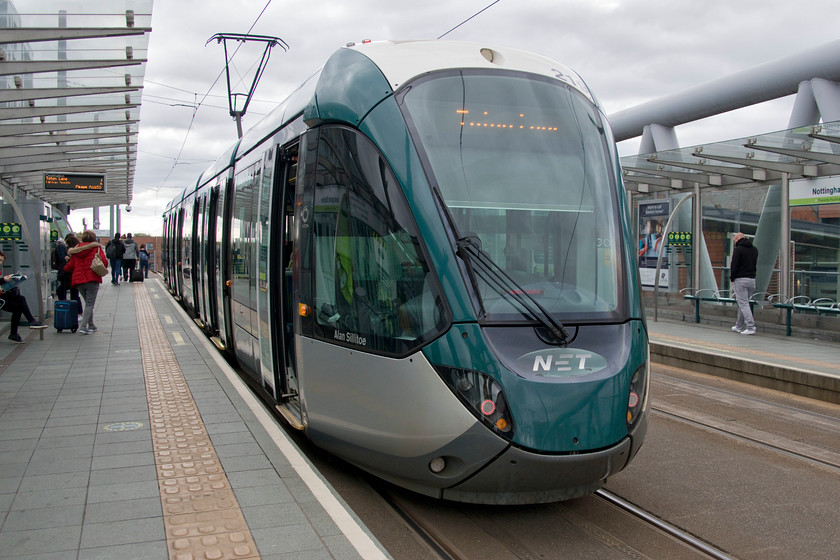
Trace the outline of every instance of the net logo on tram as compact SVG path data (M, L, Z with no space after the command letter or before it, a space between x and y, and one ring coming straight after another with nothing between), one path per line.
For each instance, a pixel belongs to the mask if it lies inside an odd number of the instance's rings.
M592 352L568 348L535 352L524 355L517 360L517 365L526 368L537 375L552 376L565 376L588 375L603 370L607 365L606 359L598 354Z

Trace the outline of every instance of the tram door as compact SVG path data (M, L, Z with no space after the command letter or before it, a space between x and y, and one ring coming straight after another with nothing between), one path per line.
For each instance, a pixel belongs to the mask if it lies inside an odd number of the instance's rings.
M166 263L168 274L168 282L171 293L177 296L178 292L177 268L178 256L178 244L177 240L180 233L178 226L178 217L180 213L177 208L170 212L169 218L168 231L169 238L167 244L167 256Z
M200 243L199 247L200 255L200 263L197 282L200 293L195 296L200 303L200 310L197 314L201 321L201 326L212 334L216 334L211 330L212 316L210 312L211 302L209 295L210 280L215 276L215 268L211 267L211 260L212 250L210 225L212 221L211 208L211 202L212 194L210 190L204 190L200 196L200 206L199 233Z
M219 328L216 292L216 285L218 262L217 251L217 209L219 190L218 184L210 190L206 214L205 231L206 229L205 242L206 264L205 269L206 273L204 298L207 306L207 323L206 327L211 336L217 336Z
M276 189L275 209L277 226L272 233L273 239L282 250L273 252L276 259L273 268L281 274L281 282L274 284L274 292L280 305L281 313L274 315L273 331L282 337L282 343L276 346L282 352L277 352L275 359L277 374L283 392L282 396L287 408L300 423L302 416L298 385L296 361L294 324L298 311L295 296L296 291L295 281L293 236L296 193L298 182L298 161L300 145L296 144L283 148L281 163L282 190Z
M242 169L237 169L231 194L233 201L232 223L231 227L232 271L231 302L233 321L234 352L238 362L247 373L259 380L260 374L258 347L257 297L258 287L257 264L259 257L257 243L258 207L263 161L259 160Z
M176 237L179 233L177 227L177 223L178 209L170 211L167 233L168 233L168 240L166 244L167 252L166 264L165 264L168 277L168 283L171 293L176 294L177 290L176 266L177 258Z
M183 268L183 249L184 239L183 235L184 215L184 209L180 208L178 211L174 229L175 233L174 237L175 241L175 246L174 257L172 260L174 267L174 281L173 283L177 297L182 299L183 291L183 278L182 274Z
M279 410L291 424L301 427L301 415L296 372L293 329L295 308L293 296L292 241L295 190L297 175L298 145L294 144L274 149L265 164L260 202L260 280L266 278L265 289L260 290L259 310L261 367L265 385L280 405Z
M204 197L197 195L194 203L193 214L193 227L192 272L194 307L194 314L198 324L203 327L204 308L203 303L203 282L202 278L203 262L204 230L203 226L204 222Z
M193 243L195 236L195 226L194 221L195 215L194 200L190 200L184 203L184 210L182 227L183 235L183 241L181 253L181 274L182 278L181 293L182 303L193 312L194 310L193 252Z
M231 177L226 177L221 179L218 185L218 192L216 206L216 232L214 237L215 247L214 254L217 265L216 282L216 299L217 321L219 332L218 336L220 344L230 350L234 349L232 306L232 293L230 281L232 280L232 253L230 249L231 238L232 212L232 191L233 187Z
M279 398L272 355L273 343L270 324L271 310L271 300L269 286L276 281L273 271L270 267L270 252L274 247L271 242L270 231L271 221L271 203L276 163L276 148L273 147L266 152L263 158L263 166L257 198L258 214L255 233L257 237L258 248L257 279L257 327L258 331L260 372L263 386L278 402Z

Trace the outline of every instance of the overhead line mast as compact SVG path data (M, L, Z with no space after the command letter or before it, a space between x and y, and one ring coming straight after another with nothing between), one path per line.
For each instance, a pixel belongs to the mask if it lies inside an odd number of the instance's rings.
M272 47L279 45L284 51L288 51L289 47L287 43L280 38L271 36L228 33L218 33L211 37L206 44L214 40L218 43L222 43L225 51L225 69L227 81L229 105L230 114L236 121L238 137L242 138L243 134L241 121L246 112L255 90L269 59ZM250 41L265 43L265 47L248 93L241 93L233 92L230 77L230 58L228 57L227 40L232 40L244 43ZM246 98L241 109L237 109L237 103L240 97Z

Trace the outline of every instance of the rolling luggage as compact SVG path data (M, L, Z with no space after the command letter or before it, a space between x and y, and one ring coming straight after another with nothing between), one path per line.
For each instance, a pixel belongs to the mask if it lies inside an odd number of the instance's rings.
M132 269L130 275L130 282L143 282L144 278L143 271L139 269Z
M54 311L54 325L59 334L64 330L70 330L75 333L78 328L78 303L74 300L59 300L55 302Z

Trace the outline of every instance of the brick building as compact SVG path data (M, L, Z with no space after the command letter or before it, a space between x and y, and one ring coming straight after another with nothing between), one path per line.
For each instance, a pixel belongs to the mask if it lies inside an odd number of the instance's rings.
M150 257L150 270L154 272L159 272L161 269L161 256L162 238L157 236L133 235L132 237L139 247L145 244ZM100 243L104 246L108 243L109 239L107 238L100 238Z

